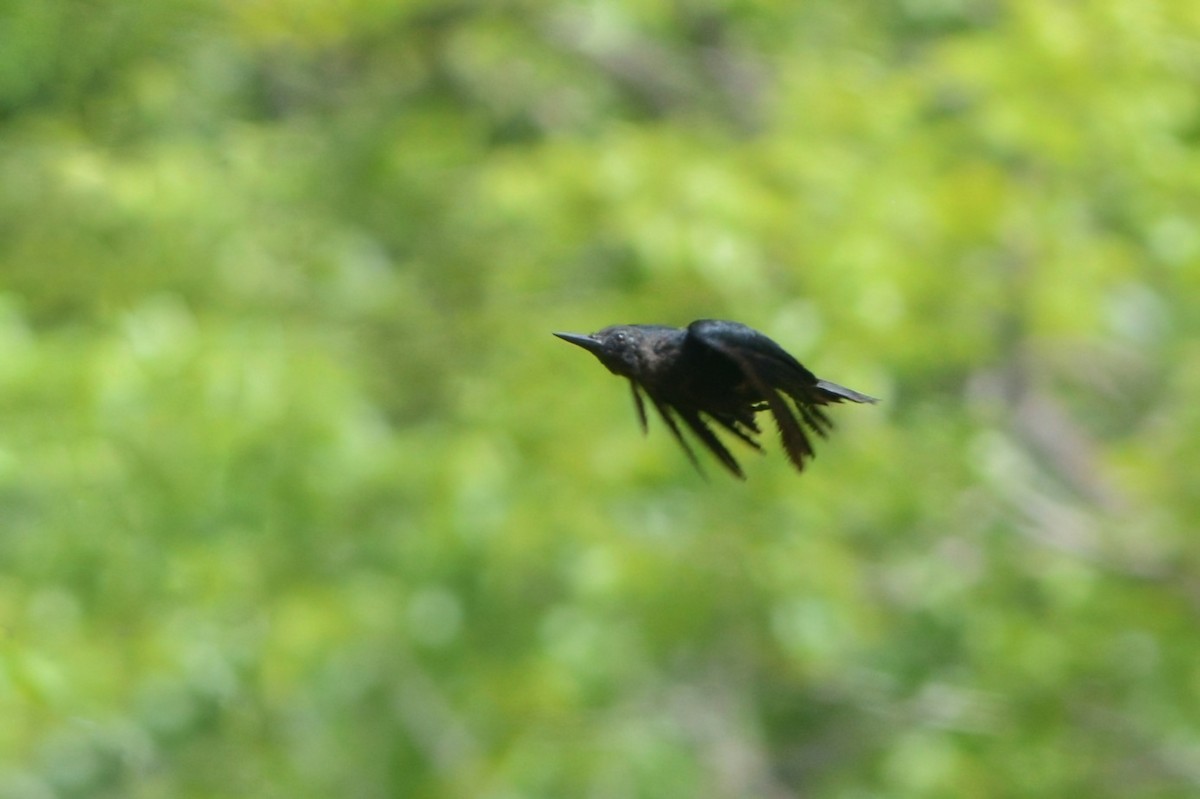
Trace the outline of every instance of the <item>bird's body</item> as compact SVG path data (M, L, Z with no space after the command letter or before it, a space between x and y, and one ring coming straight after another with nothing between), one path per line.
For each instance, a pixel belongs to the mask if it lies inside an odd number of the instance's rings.
M735 476L745 477L738 463L706 422L710 419L758 451L762 449L754 437L761 433L754 419L757 412L769 409L775 418L785 449L798 471L814 453L805 427L823 437L833 425L819 406L844 401L875 403L876 399L818 378L767 336L739 322L700 319L684 329L658 325L625 325L609 327L590 335L559 333L554 334L593 353L612 373L629 379L642 428L647 428L643 396L644 392L698 469L699 465L678 424L678 417Z

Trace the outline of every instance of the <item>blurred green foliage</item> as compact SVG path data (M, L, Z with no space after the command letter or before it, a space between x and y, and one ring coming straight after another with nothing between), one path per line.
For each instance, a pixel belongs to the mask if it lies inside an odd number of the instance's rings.
M0 5L0 741L0 797L839 797L1190 797L1200 794L1200 402L1200 5L1171 1L913 0L823 3L614 0L579 3L265 0L47 1ZM549 334L622 322L686 323L696 317L736 318L766 331L823 375L884 398L880 407L838 409L839 430L802 477L777 452L751 461L749 482L697 476L661 427L639 437L625 387Z

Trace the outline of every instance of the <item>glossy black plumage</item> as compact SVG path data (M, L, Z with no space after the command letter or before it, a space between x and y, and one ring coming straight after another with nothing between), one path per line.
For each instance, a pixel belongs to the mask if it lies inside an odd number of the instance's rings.
M657 325L625 325L609 327L592 334L554 333L558 337L592 352L611 372L629 379L641 427L647 430L644 393L697 468L701 467L679 424L680 420L731 473L745 479L740 465L707 422L712 421L756 450L762 451L756 438L761 432L755 420L757 412L768 409L775 418L784 448L795 467L800 471L814 454L809 430L824 438L832 425L821 406L839 402L874 403L876 399L816 377L774 341L746 325L731 321L697 320L684 329Z

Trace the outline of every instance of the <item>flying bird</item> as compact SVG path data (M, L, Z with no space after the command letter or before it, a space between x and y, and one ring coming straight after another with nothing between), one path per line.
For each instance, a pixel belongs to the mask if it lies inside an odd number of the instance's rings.
M640 425L647 431L644 393L696 468L704 473L692 448L683 434L678 419L734 475L745 480L741 466L708 424L713 422L756 450L763 451L755 437L762 433L755 419L756 413L769 409L775 420L786 453L799 472L814 455L810 431L823 438L833 425L821 406L839 402L876 403L877 399L817 377L769 337L736 321L698 320L683 328L655 325L622 325L607 327L593 334L557 333L553 334L592 353L613 373L629 380Z

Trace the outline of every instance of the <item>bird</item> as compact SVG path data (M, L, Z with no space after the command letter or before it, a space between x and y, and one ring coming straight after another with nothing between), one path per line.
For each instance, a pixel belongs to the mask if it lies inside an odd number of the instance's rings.
M801 473L814 454L810 432L824 439L833 425L822 406L840 402L876 403L878 399L819 378L768 336L740 322L701 318L684 328L647 324L612 325L590 334L555 332L555 336L592 353L611 373L628 379L642 432L648 431L644 394L698 471L705 472L682 431L680 421L736 478L746 479L742 467L711 427L710 421L761 453L763 448L756 438L762 433L755 418L760 411L771 411L790 463Z

